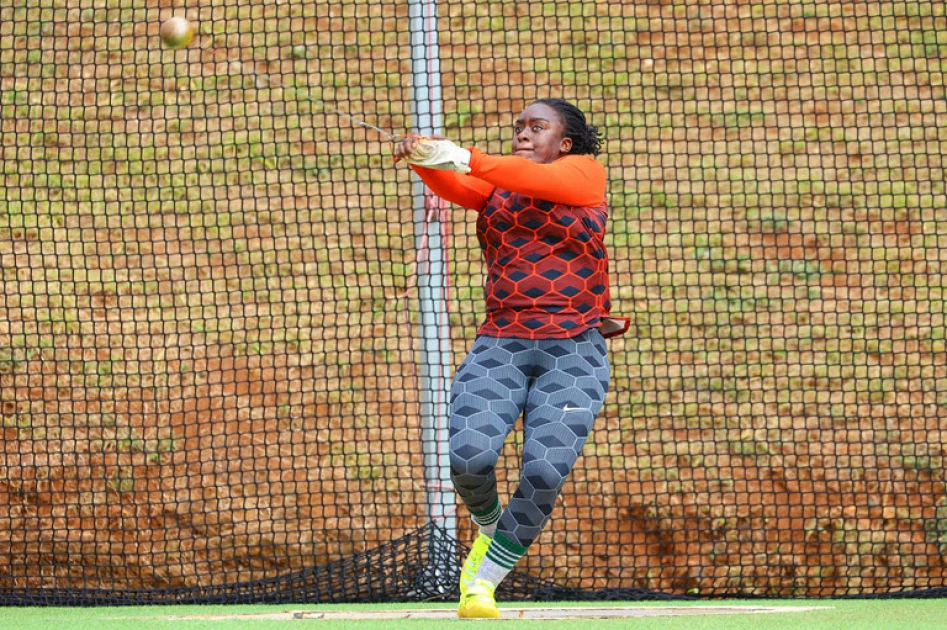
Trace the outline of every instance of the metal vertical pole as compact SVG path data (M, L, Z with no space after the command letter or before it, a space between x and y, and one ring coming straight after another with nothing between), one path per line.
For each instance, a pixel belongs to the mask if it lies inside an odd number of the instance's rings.
M421 352L420 397L423 454L429 519L446 529L452 537L456 537L455 496L450 479L448 453L448 413L451 361L447 298L448 278L439 200L430 193L419 179L415 181L414 195L416 244L419 253L418 278ZM409 0L412 68L412 94L415 130L421 135L439 134L442 130L442 112L436 0Z

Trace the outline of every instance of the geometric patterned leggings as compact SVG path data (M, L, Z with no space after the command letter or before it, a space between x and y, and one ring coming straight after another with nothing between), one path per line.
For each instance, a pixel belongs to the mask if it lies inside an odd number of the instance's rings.
M496 530L510 540L526 548L537 538L551 513L562 486L581 452L604 401L609 384L610 372L605 341L598 329L590 329L573 338L533 340L479 336L468 355L456 372L451 391L449 441L451 474L454 487L470 512L479 514L491 509L497 502L496 466L503 443L519 417L523 415L523 434L522 470L519 485L501 517Z

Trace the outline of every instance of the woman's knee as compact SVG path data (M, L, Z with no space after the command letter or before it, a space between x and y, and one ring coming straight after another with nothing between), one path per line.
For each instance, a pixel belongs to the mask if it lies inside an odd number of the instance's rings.
M491 449L478 449L469 444L465 444L456 448L452 446L449 455L451 477L455 487L468 488L475 488L480 486L484 481L493 477L499 455Z

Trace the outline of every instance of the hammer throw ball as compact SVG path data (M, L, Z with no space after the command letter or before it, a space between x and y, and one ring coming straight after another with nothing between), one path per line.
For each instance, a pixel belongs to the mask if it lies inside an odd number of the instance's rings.
M159 34L165 46L172 49L179 49L185 47L192 41L194 30L190 23L184 18L179 16L168 18L161 26Z

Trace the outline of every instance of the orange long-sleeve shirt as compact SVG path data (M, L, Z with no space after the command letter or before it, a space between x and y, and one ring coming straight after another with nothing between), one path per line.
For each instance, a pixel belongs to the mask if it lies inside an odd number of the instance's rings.
M591 156L565 156L549 164L538 164L518 156L492 156L471 148L470 173L466 175L414 166L415 171L435 194L451 202L478 211L477 235L487 263L486 297L487 315L479 333L492 336L536 339L572 337L590 328L600 327L610 308L606 250L603 243L607 216L605 168Z

